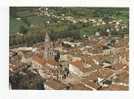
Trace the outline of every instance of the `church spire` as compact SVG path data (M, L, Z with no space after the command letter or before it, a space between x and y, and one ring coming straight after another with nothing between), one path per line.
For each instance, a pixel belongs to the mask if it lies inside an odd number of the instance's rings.
M46 60L51 58L51 56L53 49L52 50L53 47L51 45L51 41L48 33L45 34L44 47L44 59L46 59Z
M46 33L45 38L45 42L50 42L50 38L47 32Z

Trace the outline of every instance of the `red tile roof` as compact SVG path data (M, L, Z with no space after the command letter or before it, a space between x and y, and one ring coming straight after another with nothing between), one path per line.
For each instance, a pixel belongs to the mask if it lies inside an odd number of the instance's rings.
M116 65L112 65L112 69L117 70L121 69L127 65L123 64L114 64Z
M127 91L128 90L128 86L119 85L114 84L110 85L110 86L106 88L102 88L102 90L110 90L117 91L122 90L120 91L126 90Z
M37 55L33 55L32 60L37 62L42 65L44 65L46 62L43 58Z
M70 91L71 90L92 90L92 89L87 87L80 83L74 85L71 85Z
M50 60L50 59L45 62L48 64L53 65L57 65L57 62L54 60Z
M46 60L41 56L37 55L33 55L32 58L32 60L37 62L42 65L48 64L52 65L56 65L58 63L56 61L51 59L47 60Z
M72 61L71 64L76 66L80 69L82 69L83 65L81 61L82 60L75 60L77 61Z
M124 70L122 72L117 75L118 76L118 80L121 82L128 84L129 80L129 78L128 80L129 75L128 71Z
M98 85L94 82L90 81L87 79L86 79L82 81L83 84L88 87L94 90L95 90L100 86Z
M49 86L49 87L54 89L55 90L64 90L66 87L66 85L60 81L56 80L49 79L51 80L46 81L46 85Z
M77 61L73 61L70 63L81 71L85 73L86 72L90 69L88 69L84 68L84 65L81 60L75 60Z
M106 78L113 74L115 72L111 69L105 68L101 69L98 69L97 73L98 75L98 77L105 78Z
M85 78L88 80L93 80L91 81L97 80L98 76L97 72L93 72Z
M84 73L85 73L95 70L93 69L97 69L92 66L87 68L85 67L87 66L83 66L87 64L82 63L82 60L75 60L77 61L73 61L70 63ZM92 65L91 63L90 65Z

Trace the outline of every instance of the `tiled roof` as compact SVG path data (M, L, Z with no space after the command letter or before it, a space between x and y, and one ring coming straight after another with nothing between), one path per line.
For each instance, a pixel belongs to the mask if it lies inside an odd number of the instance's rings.
M32 57L32 61L34 61L38 62L38 64L44 65L46 62L43 58L37 55L33 55Z
M71 86L70 90L92 90L92 89L87 87L80 83L72 85Z
M61 82L57 80L53 80L51 79L47 81L46 80L46 85L54 89L55 90L62 90L66 88L66 85Z
M128 86L119 85L113 84L111 85L110 86L106 88L102 88L102 90L111 90L116 91L119 90L117 91L124 90L128 90Z
M84 69L82 68L83 66L83 65L81 61L82 60L75 60L77 61L72 61L71 64L79 68L80 69Z
M93 89L94 90L95 90L100 86L98 85L94 82L90 81L87 79L86 79L82 81L83 84L89 88Z
M95 65L95 62L94 62L92 57L84 56L82 56L82 59L86 64Z
M50 61L50 59L45 62L48 64L53 65L57 65L57 62L56 61L51 59Z
M129 79L128 80L129 75L128 71L124 70L116 76L118 76L118 81L122 82L127 84Z
M106 78L113 74L115 72L111 69L105 68L101 69L98 69L97 73L98 75L98 77L102 78Z
M114 64L116 65L112 65L112 69L117 70L121 69L127 65L121 64Z
M37 62L42 65L48 64L52 65L56 65L58 63L54 60L50 59L46 60L42 57L38 55L33 55L32 58L32 60Z
M86 68L84 68L84 65L81 60L75 60L77 61L73 61L70 63L81 71L85 73L86 72L90 70Z
M98 76L97 72L92 72L91 74L85 77L85 79L94 81L97 80Z

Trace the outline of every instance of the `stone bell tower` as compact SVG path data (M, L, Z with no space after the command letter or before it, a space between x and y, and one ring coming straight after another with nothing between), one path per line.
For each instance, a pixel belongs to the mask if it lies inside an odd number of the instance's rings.
M53 43L52 43L48 33L45 34L44 47L44 58L45 60L54 59L54 54L53 56L54 52Z

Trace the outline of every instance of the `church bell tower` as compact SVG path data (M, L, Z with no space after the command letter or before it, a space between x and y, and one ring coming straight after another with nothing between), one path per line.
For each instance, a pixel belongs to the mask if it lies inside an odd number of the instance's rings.
M44 47L44 59L46 60L53 59L53 45L51 41L48 33L45 34Z

